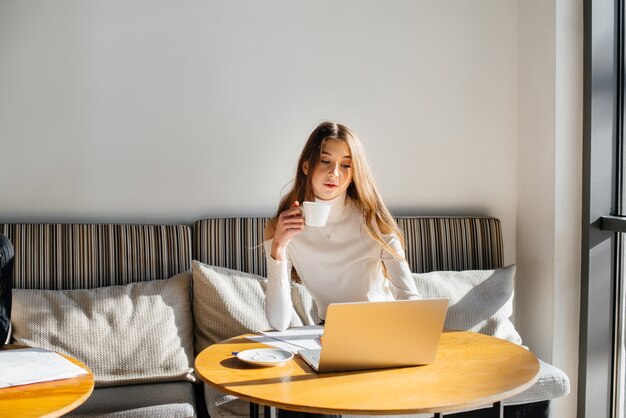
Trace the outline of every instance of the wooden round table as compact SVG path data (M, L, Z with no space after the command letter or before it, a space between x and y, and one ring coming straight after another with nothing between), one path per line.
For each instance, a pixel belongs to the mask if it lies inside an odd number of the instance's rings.
M94 377L92 372L85 364L70 356L62 355L67 359L87 371L88 373L77 377L66 379L9 387L0 389L0 417L7 418L50 417L59 417L75 409L89 398L94 388ZM6 345L1 350L14 349L27 347L15 345Z
M524 391L535 383L539 372L539 362L531 352L520 346L497 338L475 333L454 331L442 333L435 363L423 366L334 373L316 373L297 355L285 365L274 367L258 367L245 364L233 356L232 352L265 346L240 336L232 338L206 348L197 357L195 363L196 371L203 381L221 391L255 403L291 410L327 414L384 415L422 413L440 413L478 408L493 405L502 411L501 401Z

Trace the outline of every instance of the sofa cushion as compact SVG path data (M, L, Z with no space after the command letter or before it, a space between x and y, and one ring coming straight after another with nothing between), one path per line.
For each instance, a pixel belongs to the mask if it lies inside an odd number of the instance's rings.
M447 271L413 274L418 292L425 298L448 298L450 303L445 324L446 329L474 331L504 339L519 344L523 341L509 318L513 312L515 264L504 268L489 270Z
M145 417L180 418L189 418L197 416L193 384L186 382L163 383L120 386L95 389L87 401L76 409L64 416L74 418L106 417L111 418L141 418Z
M516 405L554 399L568 395L570 391L570 382L568 376L562 371L556 367L545 362L539 359L540 369L537 382L530 388L522 393L504 401L504 405Z
M210 418L244 418L248 416L250 411L249 402L241 399L236 396L221 392L205 383L204 386L204 395L207 408ZM264 408L259 408L260 413L264 413Z
M82 361L93 370L96 387L128 384L184 380L193 382L193 322L191 304L191 272L186 272L167 279L85 290L14 290L12 324L12 335L14 343L40 347L71 355Z
M513 311L513 304L515 264L504 268L491 270L442 271L418 274L413 274L418 290L424 298L449 298L450 304L445 325L446 329L468 330L494 336L518 344L522 344L522 339L509 319ZM537 382L526 391L504 402L505 405L512 405L549 400L567 395L571 389L567 374L553 366L540 360L540 370Z
M211 344L238 335L271 329L265 314L265 295L266 279L260 276L220 267L210 266L194 260L192 265L193 277L193 310L195 321L195 349L197 354ZM303 285L292 283L292 298L294 310L291 326L296 326L316 324L320 322L316 306L312 298Z

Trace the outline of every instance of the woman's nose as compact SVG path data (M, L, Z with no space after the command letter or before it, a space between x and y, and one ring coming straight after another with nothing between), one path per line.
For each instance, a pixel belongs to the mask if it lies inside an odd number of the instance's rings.
M339 168L337 164L331 166L329 173L330 176L338 177L339 172Z

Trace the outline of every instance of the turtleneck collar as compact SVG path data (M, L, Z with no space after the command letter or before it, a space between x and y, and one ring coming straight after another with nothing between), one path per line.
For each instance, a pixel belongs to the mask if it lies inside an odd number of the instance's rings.
M332 199L328 200L323 200L316 197L314 201L329 204L331 205L331 210L327 221L333 222L337 220L344 212L344 207L347 203L346 200L347 194L345 190L343 193Z

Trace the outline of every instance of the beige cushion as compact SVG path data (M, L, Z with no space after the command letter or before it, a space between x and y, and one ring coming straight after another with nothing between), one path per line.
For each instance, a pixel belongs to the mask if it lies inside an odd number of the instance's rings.
M450 305L447 315L445 325L446 329L465 330L487 334L516 343L521 344L522 340L509 318L513 312L515 264L504 268L491 270L451 271L439 271L427 273L413 274L417 289L423 298L449 298Z
M195 349L197 353L213 343L238 335L271 329L264 312L266 279L260 276L220 267L210 266L194 260L192 265L193 277L193 310L195 321ZM291 326L296 326L316 324L320 322L316 306L312 298L303 285L292 283L292 298L294 309Z
M220 267L210 266L194 260L192 265L193 277L193 308L195 323L195 349L197 353L213 343L238 335L271 329L265 314L265 299L266 279L260 276ZM205 399L210 416L215 418L238 417L249 416L249 403L231 395L226 395L205 384ZM292 282L291 293L294 309L292 320L290 326L310 325L319 323L320 321L316 305L309 293L303 285Z
M186 272L168 279L134 283L124 286L114 286L85 290L14 290L12 319L13 331L12 336L15 343L44 348L72 355L87 364L94 373L97 387L127 384L184 380L193 381L193 322L191 306L191 272Z

